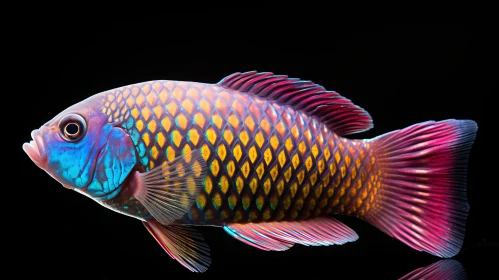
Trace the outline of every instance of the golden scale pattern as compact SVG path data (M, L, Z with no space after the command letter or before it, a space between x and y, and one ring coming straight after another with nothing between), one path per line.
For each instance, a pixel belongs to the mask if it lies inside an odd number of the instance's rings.
M374 198L380 186L379 179L381 173L376 168L375 159L367 142L339 137L314 119L292 109L257 97L232 91L215 85L187 82L165 81L153 81L116 89L102 94L102 112L109 116L109 122L121 122L130 135L143 165L148 170L194 149L200 149L210 171L204 181L204 188L184 219L186 223L211 224L304 219L324 214L337 213L362 216L373 206Z

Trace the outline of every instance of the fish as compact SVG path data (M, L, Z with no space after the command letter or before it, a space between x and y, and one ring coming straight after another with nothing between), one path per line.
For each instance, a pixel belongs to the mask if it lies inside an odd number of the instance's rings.
M342 215L356 217L415 250L443 258L450 258L459 253L463 244L469 207L466 191L469 157L478 129L476 121L451 119L421 122L368 139L355 139L355 135L373 128L373 119L366 110L340 94L311 81L257 70L230 74L215 83L167 80L153 80L128 85L96 93L62 111L31 134L32 141L23 144L24 151L34 163L64 187L86 196L104 207L142 222L147 231L170 257L192 272L206 272L212 264L211 250L198 228L204 226L218 227L233 238L263 251L286 251L295 245L310 246L346 245L359 239L355 231L336 218Z

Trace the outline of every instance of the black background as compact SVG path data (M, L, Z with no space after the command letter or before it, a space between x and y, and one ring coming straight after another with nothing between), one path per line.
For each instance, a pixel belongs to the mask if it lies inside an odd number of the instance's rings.
M233 14L215 28L202 20L188 27L195 15L187 13L178 19L169 18L150 24L145 20L117 20L110 23L72 24L62 21L51 23L40 21L15 34L16 52L6 54L17 61L14 74L21 80L10 93L22 102L18 114L20 123L14 148L21 173L14 190L16 220L23 225L12 230L19 239L16 253L25 268L18 271L20 275L33 272L39 275L109 279L191 277L264 278L271 274L332 278L339 279L396 279L416 268L429 265L439 259L425 253L417 252L366 223L355 218L337 217L360 235L358 242L332 247L311 247L297 246L285 252L264 252L237 241L218 228L200 228L211 248L213 264L206 274L193 274L168 257L138 221L103 208L86 197L65 189L31 162L21 149L22 143L30 140L30 132L67 107L93 94L120 86L148 80L161 79L215 83L231 73L253 70L272 72L315 82L340 93L368 111L374 119L374 129L351 138L369 138L423 121L453 118L475 120L480 128L470 156L468 187L468 196L471 207L463 250L455 258L462 263L471 279L478 279L496 273L491 255L498 254L497 205L497 177L488 162L497 150L496 146L484 144L491 136L492 127L485 120L493 114L485 109L485 104L494 93L495 77L488 69L493 50L483 42L475 27L464 25L369 25L356 28L341 26L334 20L315 21L310 26L277 22L266 24L242 20Z

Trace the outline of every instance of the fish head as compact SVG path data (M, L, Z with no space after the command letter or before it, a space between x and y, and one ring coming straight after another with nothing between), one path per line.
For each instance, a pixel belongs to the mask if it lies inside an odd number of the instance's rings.
M117 192L119 188L136 164L136 156L134 147L130 137L121 126L106 115L99 95L95 95L64 110L39 128L31 132L32 141L23 144L23 149L34 163L66 188L73 189L95 199L102 200L109 197Z

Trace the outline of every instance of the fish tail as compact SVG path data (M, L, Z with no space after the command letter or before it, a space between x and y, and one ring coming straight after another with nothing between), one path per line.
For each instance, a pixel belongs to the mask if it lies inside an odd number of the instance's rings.
M442 258L449 258L457 254L462 247L469 208L466 189L468 170L468 157L476 136L477 124L471 120L452 120L430 121L416 124L401 130L393 131L369 140L374 152L374 169L379 175L374 192L371 206L363 218L382 231L418 251L423 251Z

